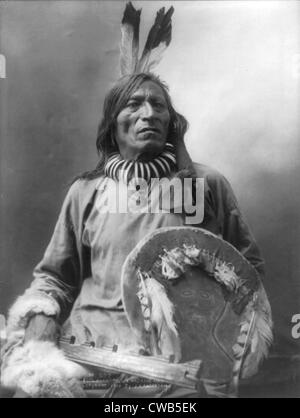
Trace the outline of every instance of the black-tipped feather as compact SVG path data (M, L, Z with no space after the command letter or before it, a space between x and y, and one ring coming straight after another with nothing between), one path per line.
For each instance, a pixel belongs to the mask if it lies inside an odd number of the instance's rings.
M150 30L144 49L143 53L139 61L138 66L138 71L145 72L150 71L152 67L156 66L160 61L162 57L163 51L167 48L171 41L172 25L171 18L175 9L171 6L165 14L165 8L161 8L157 13L155 21L153 25Z
M165 12L165 8L161 8L157 13L155 21L150 30L141 58L139 60L139 30L141 10L136 10L130 1L126 6L123 17L121 28L122 36L120 48L120 68L122 76L132 74L138 72L148 72L160 62L163 53L170 43L171 42L172 24L171 20L174 10L171 6L167 12Z
M134 36L138 41L139 35L139 28L140 22L141 8L140 10L136 10L133 6L131 2L130 2L126 4L126 6L122 21L122 25L125 24L132 25L132 26L134 30Z
M171 18L174 11L173 5L165 14L165 8L161 8L157 13L155 21L149 33L145 46L142 57L143 57L150 51L158 46L162 42L166 43L167 47L171 41L171 30L172 32Z
M139 42L139 31L141 10L136 10L133 6L131 2L126 4L126 6L122 20L121 31L122 35L120 49L120 64L121 76L126 75L134 73L137 67L138 62Z

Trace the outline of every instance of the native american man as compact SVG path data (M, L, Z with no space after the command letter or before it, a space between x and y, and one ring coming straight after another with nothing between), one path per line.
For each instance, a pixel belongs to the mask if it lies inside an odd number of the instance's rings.
M8 327L9 335L3 359L3 371L17 349L36 341L56 341L60 332L75 336L78 342L96 341L98 346L119 344L120 349L141 350L125 314L122 300L120 274L125 260L129 253L146 235L163 227L185 226L185 213L112 213L100 210L110 192L111 180L125 184L138 177L148 181L154 177L171 179L188 177L204 179L204 217L201 223L194 225L211 232L231 244L251 263L260 277L264 276L264 264L258 248L243 218L230 185L224 177L213 169L201 164L192 163L184 144L187 122L174 108L166 86L159 78L140 64L132 74L124 74L108 93L104 103L103 116L99 126L97 143L100 159L96 169L79 176L73 183L65 199L51 239L43 258L34 271L34 280L23 296L18 299L10 311ZM59 389L51 393L55 396L83 396L79 386L69 369L51 369L51 363L57 360L50 356L47 363L47 351L44 358L49 372L43 371L41 381L60 382ZM51 394L50 384L45 384L44 392L33 388L36 383L21 384L30 377L16 373L5 378L9 381L19 379L19 386L34 396L47 396L47 391ZM163 40L166 45L170 41L168 33ZM123 27L130 27L124 16ZM142 60L150 62L146 54ZM20 356L16 361L22 363Z

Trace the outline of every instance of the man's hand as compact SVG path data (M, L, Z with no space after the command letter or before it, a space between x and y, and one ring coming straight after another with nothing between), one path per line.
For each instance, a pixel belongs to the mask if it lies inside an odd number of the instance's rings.
M57 343L58 339L60 335L60 328L58 324L54 318L47 316L43 314L37 314L31 318L26 329L25 334L24 342L27 342L31 340L46 341L51 341Z

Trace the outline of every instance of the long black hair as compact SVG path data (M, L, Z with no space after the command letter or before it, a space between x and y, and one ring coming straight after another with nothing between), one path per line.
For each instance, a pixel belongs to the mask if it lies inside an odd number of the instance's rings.
M103 109L103 115L98 128L96 145L99 156L99 161L95 169L84 173L76 177L76 179L93 179L103 175L105 163L112 153L118 151L118 146L115 137L116 120L119 113L123 110L133 93L146 81L151 81L157 84L162 90L165 96L170 117L169 127L167 141L176 145L177 140L183 138L188 126L187 120L182 115L175 111L169 93L167 85L157 76L151 73L138 73L120 78L111 89L105 97Z

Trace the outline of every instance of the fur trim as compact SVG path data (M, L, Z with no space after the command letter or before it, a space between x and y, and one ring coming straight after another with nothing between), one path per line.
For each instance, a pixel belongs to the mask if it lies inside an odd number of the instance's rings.
M48 316L53 316L57 317L60 313L60 307L56 300L46 293L39 291L33 291L31 288L26 291L24 295L20 296L12 306L9 311L7 324L6 337L6 341L4 345L1 349L1 361L0 361L2 370L4 370L10 358L13 354L14 350L22 345L24 340L25 330L31 317L35 314L43 313Z
M183 248L174 248L170 250L164 249L164 254L160 256L161 262L161 270L164 277L169 280L173 280L178 278L191 266L202 265L208 273L213 274L215 280L222 284L231 292L237 293L239 288L245 283L237 275L234 270L234 266L220 259L206 250L204 249L199 249L194 246L183 245Z
M229 290L233 292L237 292L238 288L241 286L241 281L234 271L234 266L227 264L229 263L221 262L217 262L215 267L214 276L216 280L220 283L225 285Z
M53 316L57 317L60 313L60 307L54 298L47 294L43 292L34 291L36 292L26 293L18 298L9 311L7 329L8 327L8 338L10 333L21 330L26 328L28 321L33 314L38 314L43 313L48 316Z
M5 387L13 389L20 388L30 396L35 398L44 397L73 398L78 397L85 397L84 392L77 380L89 374L86 369L66 359L61 351L56 347L54 343L45 341L35 341L31 340L23 346L15 348L7 360L6 365L2 373L1 380L1 384Z

